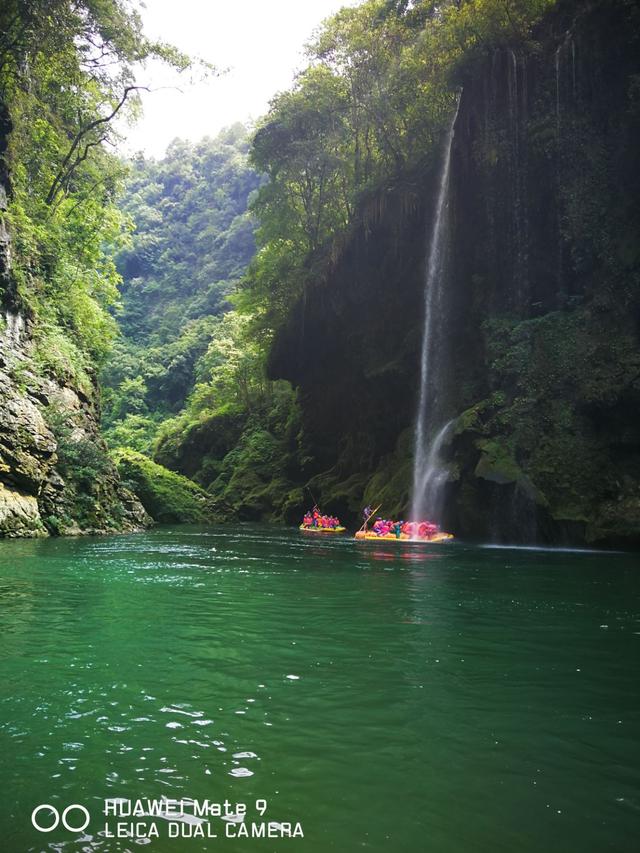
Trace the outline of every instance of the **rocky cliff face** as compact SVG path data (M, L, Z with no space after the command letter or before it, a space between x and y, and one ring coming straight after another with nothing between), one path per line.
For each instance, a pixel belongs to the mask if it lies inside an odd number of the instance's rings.
M45 536L52 534L79 534L137 530L149 525L151 520L135 496L122 485L99 434L96 390L90 396L44 373L37 361L33 339L34 321L20 309L11 269L11 238L2 216L10 190L4 155L6 137L10 129L8 117L0 112L0 537Z
M425 203L433 188L432 175L413 175L384 189L366 205L361 221L325 278L314 283L291 313L287 328L281 332L272 349L269 368L272 376L286 378L298 387L306 454L315 461L309 469L312 493L343 518L355 517L369 494L384 502L386 512L399 511L408 504L411 475L411 427L417 403L417 383L423 301L424 260L428 213Z
M0 537L39 536L137 530L149 525L150 519L134 495L122 485L99 434L95 403L77 391L39 373L33 359L28 324L21 315L5 309L0 337Z
M445 451L450 470L444 522L463 536L501 541L636 544L640 541L640 219L637 201L640 189L640 48L635 4L614 0L610 3L564 4L542 24L534 43L514 45L477 58L459 74L462 93L452 158L447 287L440 320L440 344L446 354L441 406L457 423L454 437ZM328 275L309 290L274 346L270 371L299 385L305 433L318 461L313 485L338 511L354 514L363 501L383 500L389 514L407 511L411 475L411 435L417 399L425 263L436 162L386 188L363 212L362 221Z
M566 4L539 29L537 46L522 45L492 54L465 76L452 176L454 228L450 274L453 304L449 323L460 348L453 354L452 415L461 415L451 448L450 521L469 535L504 540L624 545L640 543L640 290L640 214L637 203L640 181L638 85L640 46L633 4L615 2L595 4Z

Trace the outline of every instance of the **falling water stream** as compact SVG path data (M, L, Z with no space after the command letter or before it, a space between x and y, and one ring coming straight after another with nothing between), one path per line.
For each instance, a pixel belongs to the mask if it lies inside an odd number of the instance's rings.
M447 133L439 180L438 193L430 237L425 286L425 308L421 360L420 391L416 423L411 518L417 520L428 517L437 520L440 498L446 475L440 461L440 451L450 432L450 422L439 428L436 434L438 413L436 404L439 392L439 362L434 333L443 292L446 254L447 220L449 197L449 182L452 148L460 101L460 97Z

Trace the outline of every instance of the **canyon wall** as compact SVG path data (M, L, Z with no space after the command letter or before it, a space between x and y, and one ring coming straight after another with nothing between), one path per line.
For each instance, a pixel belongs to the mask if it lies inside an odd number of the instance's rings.
M6 141L11 128L8 116L0 110L0 537L46 536L52 534L83 534L139 530L149 525L151 520L133 493L123 486L99 433L99 402L95 377L89 377L85 387L81 388L44 368L37 346L38 321L21 300L14 275L11 232L5 216L11 192L9 170L5 159Z
M637 201L640 189L640 72L637 9L627 2L591 4L564 3L540 25L534 40L473 57L457 73L462 93L453 147L446 296L442 303L438 342L445 367L440 378L443 410L458 421L444 453L449 470L444 523L463 537L500 541L637 546L640 536L640 218ZM299 390L305 440L315 459L311 487L337 511L354 518L363 502L381 501L388 515L408 512L413 429L417 399L425 272L438 163L434 155L413 172L401 175L363 203L360 220L327 272L309 288L276 340L270 362L271 375L291 380Z

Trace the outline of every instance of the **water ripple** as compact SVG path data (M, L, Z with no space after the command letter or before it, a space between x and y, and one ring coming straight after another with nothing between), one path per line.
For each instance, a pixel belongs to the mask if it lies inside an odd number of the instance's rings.
M29 830L32 803L86 802L97 815L104 796L189 798L240 801L268 800L268 819L305 821L305 838L299 853L365 849L373 851L424 849L425 838L433 851L598 853L607 849L627 849L638 815L638 774L632 751L640 736L638 716L637 639L640 628L640 576L632 556L449 547L445 550L387 547L361 548L347 537L315 544L290 531L250 525L239 528L161 528L140 536L0 544L0 680L0 770L8 797L0 830L15 849L41 851L44 843ZM206 843L176 839L109 839L99 833L104 827L93 819L84 837L47 837L45 849L123 852L146 842L163 853L207 850ZM249 841L237 853L252 853L257 843Z

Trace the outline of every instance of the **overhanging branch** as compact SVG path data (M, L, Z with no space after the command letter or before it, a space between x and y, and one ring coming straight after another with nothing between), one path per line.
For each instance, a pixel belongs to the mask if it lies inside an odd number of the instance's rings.
M65 187L78 165L86 159L89 149L103 141L106 137L102 136L99 140L86 142L84 150L81 154L77 153L86 136L101 125L109 124L124 105L131 92L141 90L149 91L149 87L133 85L126 87L120 100L109 115L101 117L90 122L77 133L68 152L63 160L53 181L46 198L47 205L51 205L60 191Z

